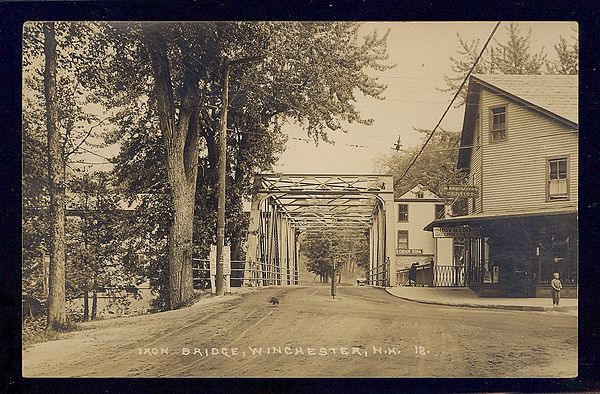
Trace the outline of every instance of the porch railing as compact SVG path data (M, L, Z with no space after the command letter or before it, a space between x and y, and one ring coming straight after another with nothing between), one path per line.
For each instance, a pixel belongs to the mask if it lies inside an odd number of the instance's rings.
M416 266L415 278L414 285L418 286L441 287L465 287L465 275L464 266L447 266L435 265L432 263L428 263L428 264ZM404 268L397 271L396 275L397 283L400 285L409 285L410 273L410 268Z
M429 264L416 266L415 269L415 277L413 285L420 286L433 286L433 278L432 265L430 262ZM409 281L410 277L410 268L404 268L397 271L397 283L400 285L410 285Z
M465 277L465 270L464 266L446 266L438 265L434 267L434 273L433 286L440 287L462 287L466 286Z

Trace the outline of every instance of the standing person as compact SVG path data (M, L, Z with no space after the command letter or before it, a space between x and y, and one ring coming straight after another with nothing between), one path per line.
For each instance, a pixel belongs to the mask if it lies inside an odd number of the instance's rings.
M417 267L418 263L415 262L410 266L409 271L409 282L410 286L414 286L416 285Z
M559 273L554 273L553 276L554 279L551 282L552 291L553 305L559 305L560 299L560 292L562 288L562 284L559 278Z

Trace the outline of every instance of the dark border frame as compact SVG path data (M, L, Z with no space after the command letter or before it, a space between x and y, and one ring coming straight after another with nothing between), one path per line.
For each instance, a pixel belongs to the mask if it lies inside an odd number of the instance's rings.
M378 392L417 391L443 392L536 391L552 392L600 389L597 332L600 322L597 305L599 273L596 268L597 242L600 237L600 203L599 199L600 181L597 170L600 166L597 104L600 100L598 34L600 30L600 9L598 3L568 1L553 3L551 7L544 1L473 2L461 0L446 3L429 1L374 1L358 0L321 2L312 0L286 2L283 8L280 2L247 2L133 1L124 2L112 1L8 1L0 4L0 90L0 106L2 125L0 149L2 153L4 174L0 212L4 231L1 235L4 257L0 272L3 281L0 300L2 337L0 344L1 381L7 392L26 391L62 392L79 391L123 392L152 388L152 392L161 391L184 392L199 388L208 392L304 392L308 391L327 392L370 390L376 387ZM577 20L580 28L580 126L583 132L580 137L580 202L580 261L580 272L579 361L579 377L572 379L242 379L229 380L223 379L21 379L20 334L20 190L21 174L20 151L21 104L20 99L21 30L23 22L29 20L237 20L398 20L437 21L460 20Z

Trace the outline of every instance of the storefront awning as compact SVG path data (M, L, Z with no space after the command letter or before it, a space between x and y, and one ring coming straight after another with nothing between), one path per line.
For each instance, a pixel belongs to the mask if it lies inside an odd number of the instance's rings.
M537 217L563 215L577 215L577 208L563 208L565 209L545 210L515 211L511 212L495 212L475 214L435 220L424 227L424 231L433 231L433 227L444 227L460 225L474 224L478 222L526 217Z

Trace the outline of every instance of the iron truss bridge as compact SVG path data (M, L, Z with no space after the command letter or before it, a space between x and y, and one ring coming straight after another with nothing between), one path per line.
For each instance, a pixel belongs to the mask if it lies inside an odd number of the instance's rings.
M390 286L390 258L394 253L394 216L393 177L388 175L286 174L257 174L255 178L255 192L252 199L248 235L247 266L245 270L245 281L254 285L298 285L298 238L301 234L316 233L320 235L347 233L348 239L363 234L368 237L370 248L370 269L367 278L372 285Z

